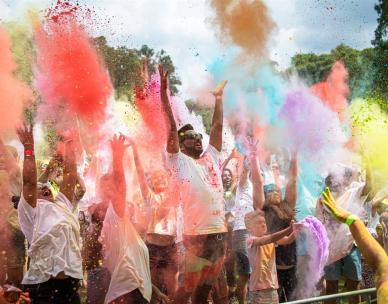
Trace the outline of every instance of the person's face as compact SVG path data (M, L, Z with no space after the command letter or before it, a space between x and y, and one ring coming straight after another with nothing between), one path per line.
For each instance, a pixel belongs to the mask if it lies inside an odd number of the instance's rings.
M272 190L265 193L265 198L268 203L268 204L273 205L280 205L282 196L281 194L281 190L277 187L275 185Z
M252 234L255 236L259 237L265 235L267 231L267 227L266 222L264 216L260 216L258 217L253 229L252 230Z
M202 140L202 134L198 133L197 133L193 130L189 130L185 132L184 138L182 142L183 149L182 153L183 152L192 157L197 158L201 155L203 151Z
M151 178L151 186L154 192L157 193L161 193L165 191L168 185L168 181L165 172L159 171L158 171L154 173Z
M53 195L51 191L48 187L44 185L45 186L38 187L37 190L37 199L41 199L53 202L54 200Z
M224 188L225 189L227 190L228 189L232 186L232 175L230 171L231 170L223 170L222 176L222 180Z

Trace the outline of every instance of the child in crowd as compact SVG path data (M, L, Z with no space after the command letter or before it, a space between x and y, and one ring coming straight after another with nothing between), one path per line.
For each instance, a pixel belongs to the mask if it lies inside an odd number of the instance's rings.
M275 254L275 245L285 245L295 241L296 230L298 227L292 220L289 227L272 234L266 234L267 227L263 211L257 210L246 214L245 219L245 224L250 236L247 241L248 253L249 260L252 270L249 282L249 304L274 304L279 303L278 292L277 294L278 285Z

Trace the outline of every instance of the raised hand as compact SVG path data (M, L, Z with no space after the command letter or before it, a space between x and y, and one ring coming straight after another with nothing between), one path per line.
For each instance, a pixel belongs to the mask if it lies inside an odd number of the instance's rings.
M162 90L166 90L168 87L168 78L169 74L168 71L165 70L162 64L159 64L158 67L159 74L160 76L160 80L161 88Z
M223 91L228 81L226 80L223 81L217 85L215 89L211 92L216 98L218 97L222 97L223 93Z
M325 188L327 189L322 193L322 197L321 201L326 208L326 210L330 212L332 216L342 223L345 223L347 218L350 214L349 212L337 206L336 202L331 193L329 188Z
M246 146L247 152L247 157L250 159L255 158L257 155L257 148L259 141L254 139L254 138L250 136L246 136L244 140L244 145Z
M33 131L33 126L24 124L23 127L20 127L16 129L16 132L18 136L20 141L23 145L24 147L33 148L34 144Z
M115 135L114 136L110 142L113 155L114 155L119 158L122 158L124 154L126 148L131 145L125 144L126 138L123 134L120 133L119 136Z

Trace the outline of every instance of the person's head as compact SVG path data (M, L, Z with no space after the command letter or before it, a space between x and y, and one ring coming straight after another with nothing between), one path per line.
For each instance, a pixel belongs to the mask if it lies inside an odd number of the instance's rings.
M165 191L166 191L168 184L168 180L166 172L163 170L158 170L153 172L150 178L150 184L153 191L153 192L157 193L161 193Z
M339 194L346 190L346 188L350 185L353 180L353 171L350 167L340 166L339 165L326 177L325 182L326 186L329 187L330 191L333 193Z
M377 206L377 209L376 210L378 214L378 215L382 216L381 215L384 213L388 211L388 199L386 199L382 200Z
M281 189L275 184L268 184L264 186L265 201L267 205L278 205L281 203L282 197Z
M233 181L233 175L231 170L225 167L222 173L222 181L224 189L225 190L229 190L231 188Z
M258 237L265 235L267 231L267 227L266 222L263 211L259 210L255 210L246 214L244 219L246 228L250 233L251 234Z
M50 184L48 183L38 183L37 188L37 199L41 199L53 202L54 201L54 197L52 189Z
M111 174L108 173L104 175L99 179L99 186L98 190L99 198L104 202L108 202L112 200L115 187L114 186L113 178Z
M178 131L180 150L187 155L193 158L199 158L203 151L202 140L202 134L196 132L191 124L187 124L178 130Z

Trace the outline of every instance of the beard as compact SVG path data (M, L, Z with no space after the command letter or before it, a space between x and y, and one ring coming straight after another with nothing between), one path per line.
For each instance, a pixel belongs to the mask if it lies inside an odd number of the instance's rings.
M193 158L199 158L203 152L203 148L198 149L200 148L190 147L185 147L184 152L187 155Z

